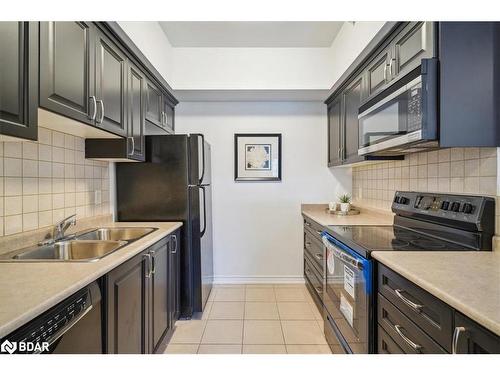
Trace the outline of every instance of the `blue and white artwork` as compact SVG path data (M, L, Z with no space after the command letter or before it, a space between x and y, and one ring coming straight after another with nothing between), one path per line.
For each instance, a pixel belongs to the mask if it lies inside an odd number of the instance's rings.
M271 170L271 144L245 144L245 170Z

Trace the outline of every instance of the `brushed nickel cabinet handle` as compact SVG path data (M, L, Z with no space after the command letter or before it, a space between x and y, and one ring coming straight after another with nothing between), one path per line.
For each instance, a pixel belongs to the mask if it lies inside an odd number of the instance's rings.
M454 334L453 332L452 347L452 354L458 354L457 350L458 348L458 343L459 337L461 333L466 331L465 327L455 327Z
M408 306L419 312L424 306L425 305L418 304L410 300L403 295L402 292L405 292L401 289L395 289L395 294Z
M148 254L144 254L143 257L144 258L147 260L147 267L146 278L150 278L152 274L151 268L151 256L148 252Z
M151 256L151 274L155 274L156 268L155 251L151 250L150 252Z
M91 117L90 115L90 118L93 122L96 118L97 112L97 103L96 98L93 94L90 98L90 99L93 103L93 112Z
M394 328L400 337L411 347L416 351L420 351L422 347L422 346L415 343L405 335L403 333L401 329L402 327L399 325L394 325Z
M102 124L104 117L104 105L103 100L97 100L96 102L100 104L101 108L101 111L99 119L97 120L97 124Z
M315 258L319 260L323 260L323 255L319 253L317 253L313 256L315 256Z

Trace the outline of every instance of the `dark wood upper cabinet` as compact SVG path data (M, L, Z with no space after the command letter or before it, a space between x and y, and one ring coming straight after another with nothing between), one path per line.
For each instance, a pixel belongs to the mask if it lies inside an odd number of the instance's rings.
M128 111L127 128L127 144L129 148L128 156L133 159L143 161L145 160L145 143L144 139L145 121L145 86L146 88L144 74L135 66L129 62L128 71L128 103L127 107Z
M163 102L162 93L158 86L149 80L147 80L146 85L146 108L147 106L146 114L146 120L155 125L161 127L163 126Z
M40 106L78 121L94 125L97 113L97 105L94 94L94 43L96 28L92 23L82 22L40 22Z
M367 82L366 86L367 90L367 95L370 96L375 94L379 92L383 89L390 79L389 70L389 65L391 57L389 50L384 50L373 60L369 64L366 70L366 78Z
M174 133L174 106L167 98L165 94L163 97L163 126L167 132L172 133Z
M169 302L169 264L168 266L170 247L170 237L167 237L167 240L161 242L153 247L150 251L153 265L152 272L152 299L151 304L152 326L152 332L151 336L152 342L152 351L155 352L161 343L161 339L168 329L170 325Z
M145 253L141 253L113 270L106 276L107 304L107 345L106 352L113 354L140 354L149 352L148 341L148 312L149 276L149 258Z
M124 53L107 37L103 33L99 31L96 36L96 59L95 90L98 106L96 122L97 126L116 134L127 136L126 119L126 81L127 59Z
M342 99L339 95L328 107L328 145L329 143L328 152L328 166L332 166L336 165L341 164L342 160L341 155L341 133L342 124L341 109Z
M344 113L343 117L344 123L344 146L341 151L341 153L345 163L351 163L360 160L361 158L358 154L359 139L358 134L359 134L358 111L362 98L363 76L359 76L349 85L343 93L343 105Z
M2 135L37 140L38 77L38 63L39 53L38 40L39 36L38 27L38 22L0 22L0 139Z
M436 56L434 22L410 22L397 36L394 41L392 46L391 59L389 66L389 71L392 76L403 76L411 71L421 65L422 58L430 58Z

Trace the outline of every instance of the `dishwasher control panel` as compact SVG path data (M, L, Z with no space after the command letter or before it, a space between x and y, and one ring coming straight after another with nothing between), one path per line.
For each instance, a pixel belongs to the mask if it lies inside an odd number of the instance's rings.
M82 317L92 308L92 302L90 288L84 288L54 307L50 309L4 338L0 340L1 343L7 340L14 344L17 350L13 353L30 353L34 354L39 353L47 353L51 351L50 346L52 345Z

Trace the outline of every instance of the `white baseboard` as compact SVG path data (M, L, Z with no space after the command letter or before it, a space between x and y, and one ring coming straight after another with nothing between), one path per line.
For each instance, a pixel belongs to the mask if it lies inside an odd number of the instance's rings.
M303 284L306 282L302 276L215 276L213 280L214 284L281 284L288 283Z

